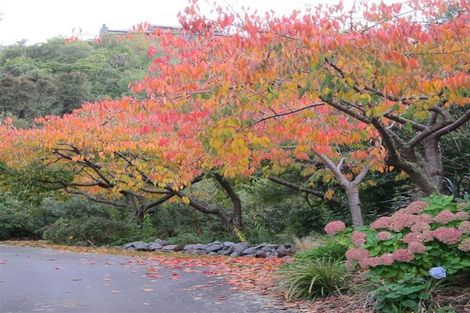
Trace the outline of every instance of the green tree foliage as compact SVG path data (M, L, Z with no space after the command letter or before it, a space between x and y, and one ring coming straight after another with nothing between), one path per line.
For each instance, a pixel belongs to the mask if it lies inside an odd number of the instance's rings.
M97 43L92 41L67 43L62 39L53 39L45 43L28 46L20 43L15 45L0 48L0 114L9 115L25 120L30 120L43 115L68 113L85 102L106 98L116 98L129 94L129 84L143 77L149 64L146 54L148 43L145 39L136 36L131 39L107 38L107 42Z

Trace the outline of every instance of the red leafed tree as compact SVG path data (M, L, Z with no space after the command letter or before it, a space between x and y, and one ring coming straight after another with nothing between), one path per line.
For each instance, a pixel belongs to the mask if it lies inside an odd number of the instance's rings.
M124 194L160 201L164 197L177 196L197 209L218 215L230 225L234 219L185 195L182 191L203 173L212 171L233 202L235 215L239 214L239 201L230 190L226 177L249 176L260 169L268 174L281 172L295 162L310 161L322 163L345 189L355 227L363 223L360 209L359 186L370 169L382 171L395 168L407 174L426 195L442 189L442 164L439 146L440 138L466 123L470 116L469 109L457 116L451 113L453 106L467 107L469 88L469 6L467 1L413 0L403 4L376 4L345 8L341 5L320 7L286 17L243 15L219 9L219 18L209 20L199 14L196 4L192 4L180 18L187 34L156 32L154 38L160 45L149 50L154 59L148 77L132 86L135 93L145 93L148 99L141 101L128 99L91 105L62 118L47 118L39 128L23 131L4 130L1 136L8 139L0 156L12 166L23 166L34 160L47 164L65 162L74 174L74 181L66 186L80 192L85 188L99 193L105 191L108 198Z
M37 127L29 129L16 129L9 123L0 126L0 131L2 138L0 158L10 169L24 169L33 165L50 170L59 169L71 174L63 177L46 178L40 177L42 183L60 187L68 193L81 195L93 201L105 203L124 208L132 208L139 219L151 209L171 199L175 198L203 213L217 216L227 229L236 233L243 228L241 201L229 180L214 171L213 160L206 157L202 142L196 139L208 117L208 112L194 110L185 114L159 111L157 101L139 101L129 98L113 101L104 101L85 105L80 109L61 117L55 116L37 119ZM219 185L232 204L232 208L225 208L210 204L187 192L187 188L199 182L205 178L211 178Z
M440 138L468 122L470 115L468 94L470 82L469 67L469 5L467 1L413 0L405 3L359 5L346 9L342 5L319 7L284 17L236 14L220 8L218 18L210 20L199 14L197 4L192 4L181 17L181 24L192 33L192 37L176 37L169 34L158 34L164 54L154 59L153 68L157 74L136 85L135 91L145 91L152 97L166 99L169 107L183 110L192 106L195 100L219 120L234 118L240 121L241 128L249 127L259 119L266 123L296 115L306 117L293 124L285 123L291 127L303 127L312 119L304 114L321 115L319 107L328 106L349 121L344 129L354 129L358 121L367 134L352 141L357 142L366 137L377 136L386 153L385 164L406 173L425 194L443 191L443 173L440 146ZM330 150L345 139L325 123L321 132L312 132L310 139L321 137L327 140ZM452 114L452 109L459 106L466 108L458 115ZM328 165L311 144L307 153L314 153ZM224 154L224 146L218 145L220 153ZM329 119L325 116L319 119L323 122Z

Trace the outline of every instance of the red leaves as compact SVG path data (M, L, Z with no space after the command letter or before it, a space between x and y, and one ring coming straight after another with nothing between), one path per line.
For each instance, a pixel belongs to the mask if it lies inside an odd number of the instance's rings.
M219 25L222 29L228 27L226 26L230 26L233 23L234 19L234 15L232 14L224 14L223 17L219 18L219 22L218 20Z
M158 51L156 47L154 45L150 45L149 49L148 47L147 55L149 58L153 57Z

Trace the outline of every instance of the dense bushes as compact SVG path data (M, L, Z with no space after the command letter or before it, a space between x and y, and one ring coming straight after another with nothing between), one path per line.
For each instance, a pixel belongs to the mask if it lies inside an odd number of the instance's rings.
M111 220L105 217L92 216L87 218L72 219L60 217L54 224L50 225L44 233L44 239L48 240L55 243L74 244L79 245L88 244L92 245L113 243L124 236L129 232L129 228L126 222Z
M44 206L40 206L32 204L25 204L24 202L20 201L7 192L0 195L0 240L15 238L41 238L44 231L47 226L55 222L60 217L60 212L54 207Z
M28 238L33 239L46 239L56 243L85 245L120 244L135 240L153 240L155 236L155 227L147 218L142 225L138 225L129 212L122 212L115 208L90 202L80 198L73 197L67 200L60 201L46 198L39 204L28 204L17 199L10 194L3 194L0 198L0 239Z

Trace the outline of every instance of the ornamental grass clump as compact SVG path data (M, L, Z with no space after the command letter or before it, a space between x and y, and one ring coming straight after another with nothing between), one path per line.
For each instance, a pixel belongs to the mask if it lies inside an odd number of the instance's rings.
M285 291L286 298L290 300L297 299L314 299L318 297L324 297L334 292L339 291L345 287L349 275L342 261L329 258L316 258L316 259L297 261L286 265L278 272L279 276L280 284L281 289Z

